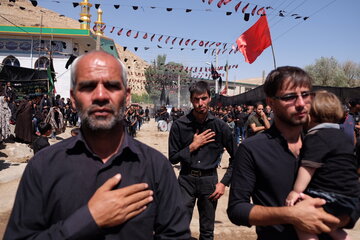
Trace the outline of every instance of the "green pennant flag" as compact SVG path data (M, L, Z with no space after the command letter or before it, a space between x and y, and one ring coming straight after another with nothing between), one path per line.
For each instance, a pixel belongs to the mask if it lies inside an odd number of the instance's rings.
M49 81L49 85L48 94L51 94L53 92L54 88L54 80L52 76L52 73L50 65L47 68L47 73Z

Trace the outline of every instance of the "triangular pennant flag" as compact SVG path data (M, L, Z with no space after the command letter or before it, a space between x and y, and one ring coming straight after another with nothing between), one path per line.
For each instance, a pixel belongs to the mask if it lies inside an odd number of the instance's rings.
M227 44L228 43L224 43L223 46L224 50L226 48Z
M97 31L97 27L96 23L93 27L93 31L96 32Z
M257 15L261 15L265 13L264 8L264 7L261 8L257 10Z
M121 6L119 5L114 5L114 8L117 9Z
M208 51L208 49L204 49L204 53L205 55Z
M193 10L191 9L186 9L186 13L191 12Z
M182 51L185 49L183 48L179 49Z
M95 8L98 9L100 6L100 4L95 4Z
M143 37L143 39L147 39L148 36L146 32Z
M247 3L242 10L242 13L246 13L245 12L249 5L249 3Z
M224 49L222 52L223 55L227 50L228 49Z
M172 12L172 8L166 8L166 10L170 12L171 10Z
M79 4L78 2L74 2L72 3L74 8L80 5Z
M204 44L203 40L202 42L201 40L199 43L199 46L203 46Z
M310 17L305 17L302 19L306 20Z
M139 31L135 34L134 39L136 39L138 37L139 33Z
M131 30L128 30L127 34L126 32L127 37L130 37L131 35Z
M119 35L120 36L123 30L123 28L122 28L118 31L117 35Z
M153 40L155 36L155 35L154 33L150 39L152 42Z
M183 37L179 42L179 45L180 47L183 41Z
M215 44L217 45L215 46L220 46L221 44L221 42L219 42Z
M209 6L214 0L209 0L208 2Z
M214 42L213 42L208 46L210 47L216 43Z
M239 49L243 54L245 58L245 61L249 63L253 63L256 59L266 48L270 46L272 42L267 20L266 15L260 17L258 21L251 27L240 36L236 41Z
M174 44L177 39L177 37L175 37L172 41L172 45L174 45Z
M123 48L123 51L126 51L127 47L125 45Z
M257 4L253 9L251 13L251 14L253 17L255 13L257 8Z
M170 36L168 36L165 41L165 44L167 44L170 38Z
M186 39L185 45L187 46L189 44L190 40L189 38L187 41Z
M133 10L137 10L138 8L138 6L132 6Z
M138 49L138 47L134 47L134 50L137 51Z
M127 62L129 60L126 58L125 57L124 62Z
M221 8L222 3L223 5L224 0L220 0L217 5L218 8Z
M161 35L158 40L160 43L161 39L162 41L163 35Z
M104 25L101 27L101 31L104 31L106 29L106 25Z
M235 10L237 12L242 2L241 0L237 5L236 3Z
M193 40L191 44L193 46L197 40Z
M250 14L249 13L245 13L244 16L244 20L247 21L249 20L250 16Z
M163 48L159 45L157 45L158 48Z
M150 48L148 47L144 47L144 50L148 50Z
M223 5L226 5L232 1L233 0L224 0Z
M31 0L32 5L35 7L38 5L38 2L34 0ZM14 0L14 2L15 2L15 1Z
M110 31L110 33L114 33L113 32L115 28L114 25Z
M226 15L229 16L233 13L231 12L226 12Z
M231 49L229 53L230 55L232 53L233 49Z

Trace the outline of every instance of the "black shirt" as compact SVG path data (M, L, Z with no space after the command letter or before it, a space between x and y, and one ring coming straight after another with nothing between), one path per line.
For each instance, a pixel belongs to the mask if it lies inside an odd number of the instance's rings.
M47 137L43 136L40 136L36 138L32 144L33 149L34 153L35 154L42 149L48 146L50 146L49 142Z
M272 127L265 131L245 140L239 147L233 162L233 174L231 184L229 197L228 214L230 220L235 224L249 226L249 215L250 211L254 205L271 206L284 206L287 195L293 188L298 168L298 160L288 148L288 144L273 124ZM259 239L297 239L296 234L291 225L274 225L272 226L257 226L256 229ZM252 197L253 203L249 203Z
M196 169L203 170L216 169L218 164L217 160L224 147L225 147L230 156L229 162L229 166L224 176L221 181L224 185L228 186L230 182L232 170L232 159L236 150L236 144L230 129L226 123L209 113L204 123L197 122L192 112L180 118L172 125L169 137L169 159L172 164L181 163L181 169ZM208 129L210 129L215 132L215 141L209 143L190 153L189 145L193 142L193 137L196 132L201 133Z
M172 167L168 160L159 152L125 135L124 142L118 152L104 164L99 157L92 153L80 133L78 136L67 139L57 144L48 147L48 151L41 151L31 159L24 172L17 194L14 206L4 238L5 239L142 239L146 240L153 239L190 239L188 220L185 214L185 209L182 203L181 193ZM147 207L145 211L117 227L99 229L89 211L87 203L96 190L106 181L117 173L121 173L122 177L118 187L119 188L142 182L148 183L150 189L154 191L154 200Z
M309 131L304 139L304 141L300 156L301 160L301 165L316 168L316 170L307 188L319 189L323 191L335 193L357 198L360 196L360 186L358 178L356 159L354 153L354 146L352 142L340 128L338 124L324 123L325 124L320 124L309 130Z

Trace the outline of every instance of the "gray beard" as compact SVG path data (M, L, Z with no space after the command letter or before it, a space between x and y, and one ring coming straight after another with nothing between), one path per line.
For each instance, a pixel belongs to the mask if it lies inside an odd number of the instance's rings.
M124 113L126 108L124 103L124 105L117 111L112 108L114 115L109 118L103 117L101 117L89 116L88 111L85 111L79 106L76 107L79 109L79 116L81 120L81 125L88 129L92 130L93 131L108 131L113 129L120 124L122 124L125 117Z

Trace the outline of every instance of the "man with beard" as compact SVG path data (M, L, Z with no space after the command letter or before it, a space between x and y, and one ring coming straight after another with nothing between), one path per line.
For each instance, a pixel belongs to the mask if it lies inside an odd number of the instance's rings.
M124 65L110 54L98 50L77 58L72 66L71 83L71 100L78 110L81 118L81 130L79 134L38 152L29 162L23 175L17 194L13 210L3 239L171 239L189 239L190 235L184 207L179 199L181 194L173 169L165 157L160 153L126 135L123 122L125 105L130 96L130 90L127 86L127 77Z
M299 165L298 157L302 143L301 133L304 125L308 120L308 115L312 98L312 87L310 75L298 67L284 66L274 70L267 76L264 86L267 104L274 110L274 124L267 130L245 140L239 147L234 160L234 165L229 197L228 214L229 218L234 224L247 226L256 225L256 230L259 240L270 239L285 240L298 238L292 225L303 231L318 234L331 231L329 226L340 223L338 218L324 212L321 206L325 204L325 200L318 198L314 199L302 194L303 200L294 206L284 207L288 191L291 191L294 183Z
M190 99L194 109L188 114L175 121L170 131L169 140L169 158L172 164L176 164L180 162L181 168L179 175L178 180L182 193L184 202L187 208L188 220L190 221L196 200L199 212L200 230L200 235L199 239L203 240L208 239L213 239L215 216L217 201L225 192L225 186L229 186L232 170L231 159L234 155L236 147L235 141L230 129L224 121L213 116L208 110L211 100L210 93L210 89L207 83L203 81L199 81L190 86ZM223 178L218 182L217 168L218 164L218 158L224 148L225 147L231 157L229 160L229 166Z

